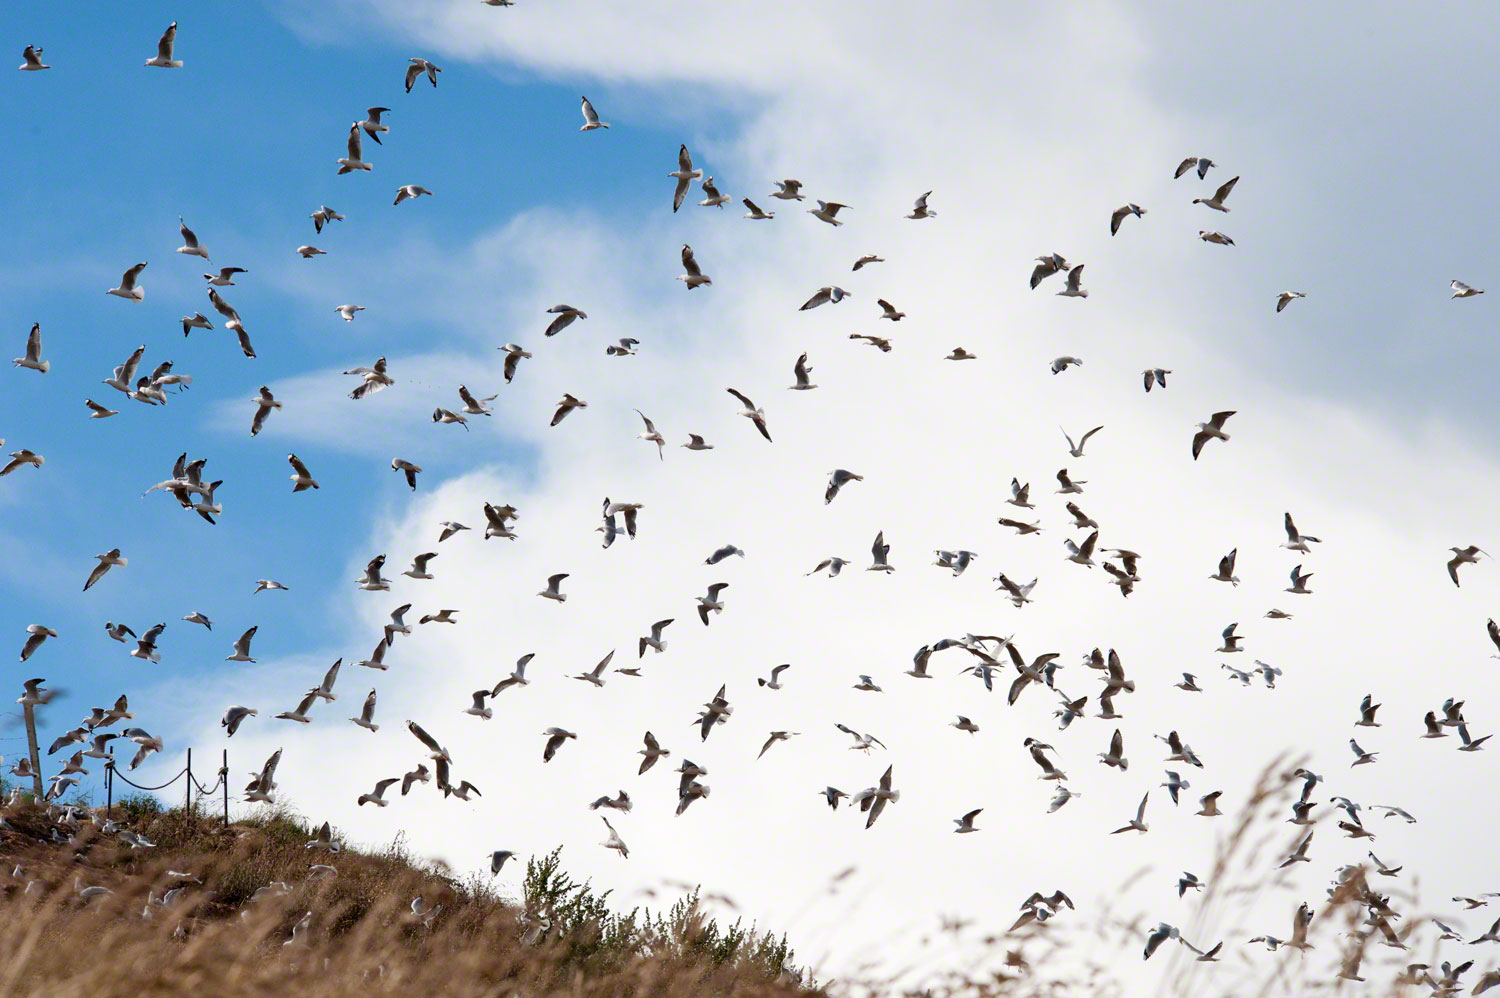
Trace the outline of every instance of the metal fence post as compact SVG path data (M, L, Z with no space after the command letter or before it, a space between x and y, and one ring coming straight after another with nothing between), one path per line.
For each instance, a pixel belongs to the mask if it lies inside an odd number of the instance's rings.
M186 775L185 785L186 789L185 812L191 812L193 779L192 772L192 748L187 748Z
M224 749L222 759L222 766L220 774L223 787L223 825L227 829L229 822L229 803L228 780L229 769L227 759L227 749Z
M108 750L109 758L106 763L105 778L107 798L106 813L106 817L112 817L112 797L114 770L113 749L111 745Z
M43 798L44 794L41 773L40 757L35 724L34 708L32 704L26 702L23 706L24 719L28 743L30 764L33 771L33 789L35 798L39 803Z

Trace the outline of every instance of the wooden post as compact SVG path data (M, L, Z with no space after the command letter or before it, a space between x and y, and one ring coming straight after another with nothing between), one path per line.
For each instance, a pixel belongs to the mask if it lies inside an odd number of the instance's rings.
M34 705L27 703L22 706L28 743L30 764L33 771L33 790L36 800L39 804L43 799L44 795L40 763L40 756L35 723Z

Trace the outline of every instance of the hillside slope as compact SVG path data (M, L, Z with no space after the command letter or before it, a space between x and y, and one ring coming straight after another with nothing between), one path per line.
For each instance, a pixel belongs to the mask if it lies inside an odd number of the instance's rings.
M813 993L790 968L786 943L734 925L724 929L699 914L695 897L686 898L663 915L611 913L607 900L561 872L557 853L529 861L522 900L506 901L479 879L458 880L417 864L397 845L379 854L309 847L314 832L285 814L223 828L207 815L161 810L143 798L104 813L16 804L0 810L0 913L5 957L0 962L0 996L63 998L284 995L363 996L383 994L455 996L735 996L776 998Z

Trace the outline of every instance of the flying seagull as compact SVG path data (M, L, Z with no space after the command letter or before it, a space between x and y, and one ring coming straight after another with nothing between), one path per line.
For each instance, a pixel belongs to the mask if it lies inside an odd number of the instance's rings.
M592 104L584 95L581 99L581 109L585 122L578 130L587 131L610 127L610 123L601 121Z
M145 65L149 67L166 68L181 68L184 62L174 59L174 48L178 25L175 21L170 24L161 37L158 44L158 51L156 56L146 61Z
M677 179L673 199L673 212L677 212L685 199L691 181L703 176L702 171L694 168L690 154L685 144L680 145L678 156L678 168L667 176ZM585 118L592 109L585 100Z
M1222 411L1213 414L1208 422L1198 424L1198 432L1193 436L1192 447L1193 459L1197 460L1205 444L1211 439L1230 440L1229 436L1223 432L1223 426L1227 419L1234 415L1236 411Z

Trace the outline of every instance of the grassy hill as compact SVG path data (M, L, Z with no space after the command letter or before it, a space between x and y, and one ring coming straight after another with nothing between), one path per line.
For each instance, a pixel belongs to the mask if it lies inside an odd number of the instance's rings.
M663 913L612 911L609 897L573 880L561 869L558 852L528 861L522 898L504 900L481 878L458 879L416 862L398 843L378 854L310 849L311 828L282 813L225 827L207 814L162 809L152 798L137 798L85 817L23 803L4 810L0 837L0 922L6 938L0 968L0 997L57 998L313 995L329 998L391 994L411 996L623 996L777 998L818 994L792 967L786 940L707 919L691 895ZM420 896L425 917L413 913L412 902ZM129 844L142 835L151 846Z

